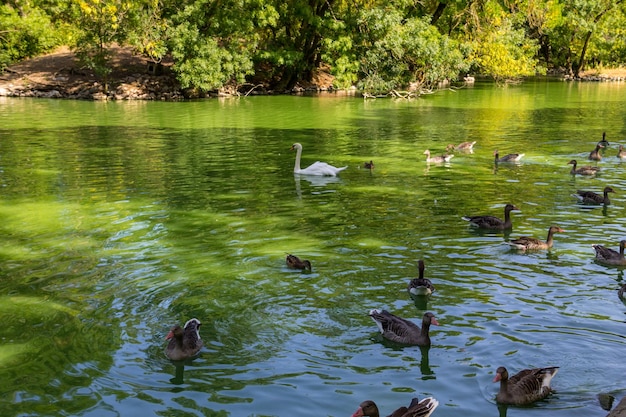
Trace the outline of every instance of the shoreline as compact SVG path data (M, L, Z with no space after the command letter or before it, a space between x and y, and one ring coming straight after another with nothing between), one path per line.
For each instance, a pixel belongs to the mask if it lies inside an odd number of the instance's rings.
M113 56L111 62L112 70L106 86L92 71L80 67L74 53L66 47L62 47L49 54L24 61L9 67L0 75L0 97L27 97L102 101L119 100L177 101L202 98L233 97L253 95L294 94L328 92L355 95L355 90L337 90L332 87L332 75L319 70L312 83L301 83L290 91L274 92L266 90L262 84L254 85L250 84L244 85L245 93L239 92L234 88L214 92L198 94L191 90L183 90L171 71L172 62L154 63L145 57L134 54L130 48L115 47L110 48ZM626 69L588 70L581 77L576 79L558 74L548 76L571 82L626 82Z

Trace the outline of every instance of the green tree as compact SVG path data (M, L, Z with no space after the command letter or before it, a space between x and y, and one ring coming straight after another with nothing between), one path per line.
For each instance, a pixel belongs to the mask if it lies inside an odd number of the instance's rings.
M358 42L355 47L355 56L359 56L359 88L372 93L413 85L417 88L431 88L440 81L457 79L459 74L468 70L467 54L469 50L461 44L439 33L435 27L430 25L428 17L406 19L396 10L377 8L363 11L359 19Z
M60 39L48 15L41 9L31 7L27 4L20 4L19 8L8 4L0 5L0 70L17 61L39 55L48 51L60 43Z
M75 0L74 11L77 18L78 37L76 41L77 54L84 65L91 69L104 80L105 92L108 86L108 76L112 69L110 65L110 48L113 43L123 44L126 40L125 36L128 30L127 23L128 17L134 10L138 3L127 0Z
M217 2L210 0L198 0L177 6L168 19L166 35L167 43L175 62L173 67L183 88L209 91L221 88L232 81L236 86L245 82L245 77L253 73L253 61L258 43L257 29L265 24L265 20L273 20L275 12L260 1L228 0Z

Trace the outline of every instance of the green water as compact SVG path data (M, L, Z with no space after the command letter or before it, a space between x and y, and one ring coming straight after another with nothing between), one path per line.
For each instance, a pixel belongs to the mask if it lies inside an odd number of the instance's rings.
M615 294L623 280L623 271L594 263L592 242L616 248L625 236L626 165L616 158L618 144L626 142L626 86L620 83L584 84L538 81L502 88L485 85L441 92L412 101L374 100L340 97L265 97L173 103L0 99L0 370L0 416L350 416L363 399L376 400L385 415L414 396L435 396L441 404L433 416L499 416L492 379L498 365L513 371L532 366L561 366L553 382L556 393L531 409L508 408L507 416L606 416L595 397L599 392L626 395L624 352L626 345L625 307ZM425 311L433 311L441 325L432 329L430 350L383 343L367 313L371 308L384 308L417 322ZM204 347L199 357L182 365L169 362L163 355L168 328L192 317L200 318ZM475 232L460 217L467 214L501 214L506 202L518 205L511 234ZM563 228L552 251L524 254L509 251L502 241L525 234L544 238L551 223ZM303 143L303 167L317 160L348 167L339 178L299 177L292 173L295 155L289 149L294 142ZM571 177L567 163L573 157L583 164L605 130L610 143L597 178ZM427 301L413 302L405 291L421 258L437 290ZM609 207L589 209L579 206L571 195L577 189L601 190L607 184L617 190ZM424 150L441 153L447 144L477 140L474 154L457 154L448 165L426 165ZM493 150L526 153L520 165L494 167ZM311 260L312 273L293 272L283 264L286 252ZM373 173L361 166L370 159L376 164Z

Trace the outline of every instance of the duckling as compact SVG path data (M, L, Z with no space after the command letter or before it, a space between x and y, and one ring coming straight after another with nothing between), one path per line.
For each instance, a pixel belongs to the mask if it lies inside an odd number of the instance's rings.
M620 145L619 148L617 155L618 158L622 159L626 159L626 151L624 149L623 145Z
M425 150L423 154L427 155L426 159L427 163L441 163L448 162L455 156L452 154L444 154L440 156L436 156L432 157L429 155L431 155L429 150Z
M307 270L311 271L313 269L309 260L302 260L296 256L291 254L287 254L286 261L287 266L290 268L294 269Z
M600 153L600 149L602 149L605 147L600 143L598 143L593 151L590 152L588 159L591 160L599 161L602 159L602 155Z
M525 154L520 154L516 153L508 154L500 158L499 155L499 151L495 149L494 155L495 159L495 163L519 162L524 155L525 157Z
M549 229L547 239L545 242L539 239L532 237L526 237L526 236L515 239L505 243L511 246L516 249L524 251L529 250L535 250L550 249L553 245L553 237L554 233L566 231L557 226L551 226Z
M578 190L576 194L571 194L575 197L579 199L581 203L586 204L598 204L609 205L610 201L608 197L608 193L616 193L611 187L608 186L603 189L603 196L591 191L586 191Z
M600 167L587 166L583 166L579 168L577 168L577 162L574 158L567 163L573 165L572 169L570 170L570 174L575 175L586 175L590 176L595 175L600 171Z

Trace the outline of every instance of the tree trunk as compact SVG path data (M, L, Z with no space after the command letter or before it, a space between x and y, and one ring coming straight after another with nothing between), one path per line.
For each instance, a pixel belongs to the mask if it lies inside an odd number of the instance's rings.
M443 2L439 2L437 8L433 14L431 18L431 25L435 25L443 13L447 5L447 3Z
M575 77L577 78L579 77L581 72L584 71L585 59L586 52L588 47L589 41L593 33L593 31L588 31L585 37L584 43L583 46L578 63L575 69Z

